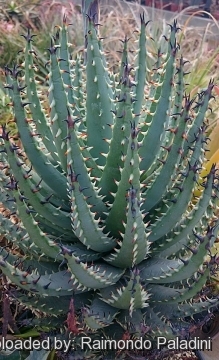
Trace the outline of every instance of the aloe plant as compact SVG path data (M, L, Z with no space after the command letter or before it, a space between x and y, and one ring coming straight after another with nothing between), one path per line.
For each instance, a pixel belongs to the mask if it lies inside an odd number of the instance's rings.
M44 108L35 71L35 53L32 49L33 36L29 30L25 36L24 62L5 70L8 89L12 100L15 119L19 132L20 143L15 143L6 127L2 126L1 147L1 201L10 215L16 215L16 219L0 213L2 231L11 245L1 249L0 268L10 281L21 291L14 294L14 299L44 316L48 324L53 317L58 317L55 324L62 326L73 298L77 319L85 333L120 339L128 330L131 336L149 336L155 338L161 334L169 338L181 333L181 327L189 329L191 317L196 313L216 308L217 298L206 298L206 282L217 267L218 260L210 251L217 236L218 220L216 216L218 191L218 178L214 164L203 181L201 193L195 204L193 196L203 165L207 148L207 114L213 87L212 80L206 89L191 98L186 92L184 61L177 43L177 34L180 30L176 21L170 26L162 48L158 49L157 60L149 69L146 31L147 23L142 14L136 63L133 67L128 63L128 39L124 40L119 73L108 72L101 41L97 34L97 25L91 17L87 17L86 66L81 56L73 60L68 49L68 27L66 18L49 45L48 79L49 112ZM67 329L74 331L71 320ZM19 252L10 251L15 247Z

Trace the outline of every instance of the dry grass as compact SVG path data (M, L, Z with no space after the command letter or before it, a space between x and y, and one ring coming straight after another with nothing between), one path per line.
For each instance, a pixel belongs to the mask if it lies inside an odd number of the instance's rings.
M18 35L24 33L24 27L28 26L32 28L33 33L37 35L34 42L43 62L47 57L47 53L46 49L50 43L48 39L52 34L56 24L60 24L62 16L66 13L69 23L73 24L69 28L69 37L72 44L72 49L73 55L83 49L83 36L82 17L80 13L80 6L74 5L74 1L62 0L32 0L29 4L29 8L26 10L19 8L22 13L24 22L20 23L15 19L10 20L7 24L4 20L0 21L0 30L1 34L0 47L0 56L1 54L0 66L10 63L16 58L17 51L24 46L24 40ZM124 1L118 0L106 0L101 2L100 33L103 38L104 48L107 54L107 59L111 67L117 66L120 59L121 41L126 37L130 38L129 46L130 50L130 60L132 63L136 48L134 41L138 38L136 30L139 29L140 23L139 14L145 10L141 6L130 3L124 5ZM190 61L189 68L193 70L188 79L190 85L189 90L195 93L199 87L205 87L210 77L218 78L219 56L219 51L218 44L213 40L209 40L212 36L212 26L208 26L204 29L199 27L195 28L190 25L192 19L192 15L186 23L181 21L181 14L177 14L182 30L180 40L183 56ZM150 52L149 56L153 57L162 41L162 34L166 34L168 27L165 20L161 19L157 19L147 26L148 37L153 37L155 41L150 41ZM150 17L146 12L146 19Z

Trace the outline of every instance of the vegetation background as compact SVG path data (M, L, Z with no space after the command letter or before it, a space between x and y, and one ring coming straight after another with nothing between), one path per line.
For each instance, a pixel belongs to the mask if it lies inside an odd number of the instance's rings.
M72 58L83 49L82 22L80 6L80 0L19 0L15 1L5 0L0 2L0 124L10 123L12 116L10 101L4 88L4 66L13 66L13 58L19 60L19 53L24 45L24 39L20 36L25 33L26 28L30 28L34 36L34 49L38 55L38 76L42 83L42 91L46 91L45 84L45 78L47 71L45 64L48 58L48 39L52 34L56 25L60 23L60 18L66 13L68 20L72 25L69 29L70 40L72 45ZM207 171L214 162L219 162L219 148L218 139L219 123L218 118L219 110L219 42L212 30L212 24L219 29L218 22L210 15L210 20L203 25L198 17L194 17L197 27L191 26L194 13L185 21L181 21L181 14L174 14L181 22L182 32L180 40L181 47L184 58L189 61L189 67L191 71L187 78L189 85L187 89L193 95L208 85L210 77L215 79L215 101L212 110L212 115L209 122L209 134L212 140L208 158ZM134 34L139 22L139 13L142 9L138 3L128 2L121 0L101 1L101 35L104 39L104 46L111 66L117 66L119 59L120 40L126 36L130 38L129 45L130 57L134 57L132 51L135 38ZM166 25L165 18L154 21L148 35L158 41L165 29ZM201 15L203 11L197 11L195 15ZM10 129L16 133L14 125ZM153 55L153 41L151 51Z

